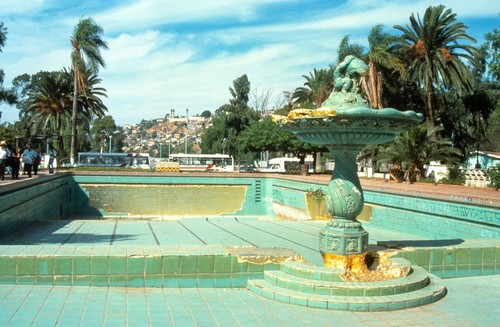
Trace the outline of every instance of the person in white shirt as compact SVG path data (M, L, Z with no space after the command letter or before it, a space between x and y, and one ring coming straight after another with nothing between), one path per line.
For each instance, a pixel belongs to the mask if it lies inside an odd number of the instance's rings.
M34 160L36 156L36 152L32 149L31 145L28 145L26 149L24 151L22 157L23 162L25 171L28 173L28 177L32 177L31 176L33 165L33 160Z
M10 158L11 154L9 150L6 145L6 142L4 141L0 141L0 178L2 181L4 180L6 164L7 164L7 160Z
M49 155L49 160L48 164L49 174L55 173L54 172L54 165L53 167L55 156L56 156L56 152L53 146L51 145L50 145L48 153Z

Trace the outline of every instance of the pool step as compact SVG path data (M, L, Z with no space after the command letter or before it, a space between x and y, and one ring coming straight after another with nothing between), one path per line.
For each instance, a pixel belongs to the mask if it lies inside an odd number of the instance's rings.
M435 302L446 295L446 288L441 284L441 280L436 276L429 274L421 267L413 266L408 276L385 281L367 282L347 282L341 281L339 276L334 277L336 272L322 267L318 267L297 263L282 263L279 270L269 270L264 272L264 279L249 279L247 285L250 290L259 295L281 302L311 307L327 309L357 311L379 311L405 309L419 306Z

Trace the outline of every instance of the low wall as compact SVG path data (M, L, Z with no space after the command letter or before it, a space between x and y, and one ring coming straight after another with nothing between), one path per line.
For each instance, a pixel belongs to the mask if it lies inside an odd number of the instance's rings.
M271 204L267 195L266 179L256 178L215 177L210 175L202 176L160 176L156 175L140 176L126 176L74 175L70 190L72 195L69 213L69 217L73 218L84 217L108 217L137 218L154 216L159 218L221 216L227 215L250 216L272 215Z
M19 183L3 186L0 190L0 238L9 235L25 227L41 220L50 219L64 219L67 215L67 206L69 195L67 191L68 187L68 177L55 175L44 178L40 178L29 180Z
M369 205L375 205L373 209L370 224L380 227L402 232L438 239L449 238L460 238L464 239L479 238L500 238L500 209L494 208L435 200L415 197L365 191L365 203Z

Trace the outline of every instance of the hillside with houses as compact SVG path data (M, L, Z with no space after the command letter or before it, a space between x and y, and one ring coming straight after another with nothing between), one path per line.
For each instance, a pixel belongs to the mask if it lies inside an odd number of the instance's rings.
M126 124L122 126L122 152L135 152L148 153L152 156L166 158L169 153L178 153L183 152L196 153L200 152L201 136L206 128L210 127L211 119L200 116L185 117L169 117L147 121L143 120L140 124Z

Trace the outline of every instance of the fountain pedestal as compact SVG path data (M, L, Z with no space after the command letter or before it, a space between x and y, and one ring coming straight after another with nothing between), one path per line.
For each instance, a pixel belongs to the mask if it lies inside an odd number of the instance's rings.
M368 248L368 234L356 218L361 213L364 203L363 192L357 174L356 157L360 151L359 147L350 146L346 149L341 145L329 146L335 160L335 167L328 187L327 200L327 208L329 213L332 218L320 232L320 250L326 267L330 267L336 269L351 269L358 270L365 268L364 261L365 254Z

